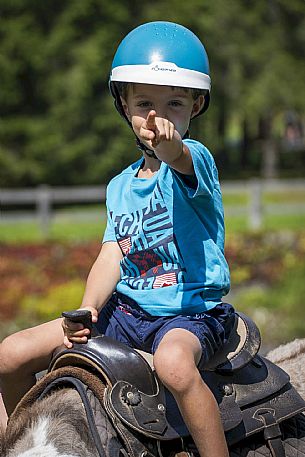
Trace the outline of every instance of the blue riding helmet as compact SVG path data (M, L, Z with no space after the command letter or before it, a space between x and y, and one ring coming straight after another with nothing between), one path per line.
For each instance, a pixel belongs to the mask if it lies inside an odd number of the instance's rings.
M131 31L121 42L113 59L109 83L111 93L114 98L116 109L131 125L124 112L116 83L138 83L182 87L193 89L202 89L205 93L205 99L204 104L198 116L208 109L210 99L211 81L209 74L209 63L207 54L203 45L196 35L188 29L178 24L170 22L158 21L144 24ZM152 152L137 139L138 147L149 155L154 156ZM187 131L184 138L188 136Z
M178 24L170 22L158 21L144 24L131 31L121 42L114 57L109 81L111 93L115 99L115 103L121 114L120 102L114 82L127 82L182 87L206 90L205 102L200 114L207 110L210 98L211 80L209 74L209 63L207 54L203 45L196 35L188 29Z

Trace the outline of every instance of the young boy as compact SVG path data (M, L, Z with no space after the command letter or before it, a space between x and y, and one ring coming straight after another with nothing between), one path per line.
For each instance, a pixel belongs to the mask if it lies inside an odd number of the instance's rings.
M132 128L143 157L111 181L107 191L108 220L101 251L90 272L81 308L89 309L98 330L131 346L153 353L156 372L163 383L174 395L183 417L202 457L226 457L228 453L217 404L210 390L202 381L197 366L206 362L225 341L230 331L234 313L232 306L225 304L220 299L229 291L229 271L224 256L224 230L222 200L216 167L212 156L204 146L188 137L189 121L206 110L209 103L210 83L208 59L203 45L191 31L177 24L165 22L153 22L135 28L121 43L114 58L110 80L110 88L118 110ZM0 349L0 372L5 403L10 413L18 400L34 382L34 374L47 366L54 348L61 344L64 330L64 342L68 348L75 342L86 342L89 330L78 324L59 319L11 336L4 341Z

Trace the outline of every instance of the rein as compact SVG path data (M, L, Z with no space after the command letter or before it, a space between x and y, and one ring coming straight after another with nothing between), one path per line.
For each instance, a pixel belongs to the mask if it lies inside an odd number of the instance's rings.
M101 405L103 403L104 391L104 385L97 376L83 368L69 366L71 367L61 367L43 376L25 395L19 402L9 419L8 424L8 428L12 427L15 420L22 411L29 408L34 402L41 400L45 397L53 390L66 386L70 386L77 391L85 409L88 426L90 433L98 453L99 457L106 457L106 456L95 421L94 414L86 390L90 389Z
M40 401L53 390L61 386L65 387L70 386L74 388L78 393L84 406L88 424L89 430L92 438L95 444L99 457L106 457L106 454L103 448L97 428L95 422L94 414L89 400L86 391L86 385L80 380L70 376L64 376L54 380L49 384L48 384L44 390L40 395L37 400Z

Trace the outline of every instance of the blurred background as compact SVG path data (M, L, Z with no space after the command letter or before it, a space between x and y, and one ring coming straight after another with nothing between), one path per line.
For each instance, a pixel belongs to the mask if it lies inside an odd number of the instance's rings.
M144 0L0 0L0 184L1 190L0 247L1 252L0 337L19 329L59 316L62 310L79 307L88 270L98 253L105 225L104 193L107 182L125 166L140 157L131 133L114 108L108 89L108 79L112 58L119 43L130 30L145 22L159 20L178 22L194 31L205 44L210 59L212 83L211 105L207 113L192 123L191 135L206 144L215 157L223 190L227 232L226 255L231 268L232 290L226 300L253 317L261 330L265 350L296 337L305 337L304 303L305 291L305 10L304 0L187 0L148 1Z

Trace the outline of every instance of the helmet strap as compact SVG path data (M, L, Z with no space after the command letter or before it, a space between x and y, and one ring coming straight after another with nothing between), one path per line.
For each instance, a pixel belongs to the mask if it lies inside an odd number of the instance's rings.
M136 137L136 143L139 150L140 148L141 152L143 152L149 157L159 160L155 154L153 150L150 149L140 141L138 137Z

